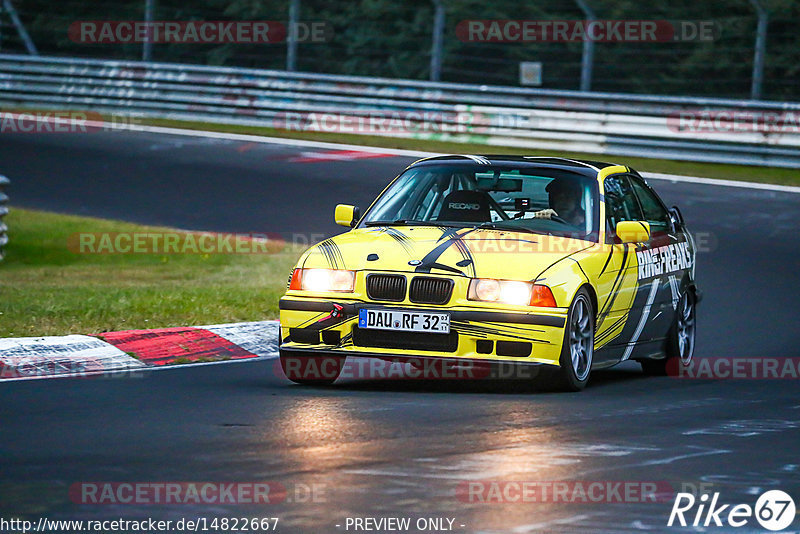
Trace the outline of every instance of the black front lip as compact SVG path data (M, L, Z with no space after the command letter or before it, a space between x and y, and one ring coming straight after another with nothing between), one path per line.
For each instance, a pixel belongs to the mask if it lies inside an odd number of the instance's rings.
M452 321L488 322L522 324L563 328L565 323L565 318L534 314L529 314L510 312L500 312L472 310L468 311L443 309L442 311L449 313ZM279 304L279 310L323 312L332 312L334 308L334 301L328 301L280 299ZM339 306L343 306L341 312L349 317L357 317L359 309L384 309L388 307L370 303L335 303Z
M279 347L281 355L305 357L343 356L361 358L374 358L388 361L412 363L416 361L432 361L450 363L455 365L467 363L476 365L509 364L537 367L559 367L555 364L532 361L521 358L504 360L496 359L480 359L468 357L446 356L418 354L400 355L363 351L345 351L327 348L316 349L309 347L288 347L283 345Z

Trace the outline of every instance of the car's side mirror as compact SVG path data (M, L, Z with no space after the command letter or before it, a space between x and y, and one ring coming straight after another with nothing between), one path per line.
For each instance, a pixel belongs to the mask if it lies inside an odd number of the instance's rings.
M360 209L356 206L340 204L335 207L335 222L339 225L352 228L357 223L360 218Z
M678 231L684 229L685 225L684 219L682 213L678 207L679 206L673 206L668 210L673 231Z
M616 234L622 243L640 243L648 241L650 238L651 233L649 223L644 221L619 221L616 226Z

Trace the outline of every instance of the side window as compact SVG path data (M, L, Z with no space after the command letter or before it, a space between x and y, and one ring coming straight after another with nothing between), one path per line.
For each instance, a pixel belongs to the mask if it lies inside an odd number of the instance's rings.
M653 232L660 231L667 231L669 227L669 215L667 210L659 199L638 177L632 176L630 180L636 195L641 205L644 218L650 225Z
M616 224L621 221L632 221L643 220L641 209L632 188L628 177L621 175L608 177L604 182L607 228L608 232L613 235L616 229Z

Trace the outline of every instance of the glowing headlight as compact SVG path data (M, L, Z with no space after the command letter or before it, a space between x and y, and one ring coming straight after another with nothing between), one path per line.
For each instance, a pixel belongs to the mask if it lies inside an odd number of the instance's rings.
M476 300L487 301L496 301L500 299L501 290L499 281L491 279L476 279L478 280L473 280L472 285L474 285L474 296L477 297Z
M296 269L294 272L290 289L297 289L306 291L323 292L354 292L355 271L323 269Z
M473 279L470 283L468 294L468 300L488 302L498 302L512 305L529 306L537 306L556 307L555 301L549 287L528 282L490 279Z
M513 281L505 281L500 283L500 295L499 300L502 302L514 305L528 305L530 301L532 284L527 282Z
M532 288L532 284L528 282L516 281L510 281L490 279L473 279L470 284L468 295L469 300L474 300L488 302L500 302L513 305L527 305L530 303Z

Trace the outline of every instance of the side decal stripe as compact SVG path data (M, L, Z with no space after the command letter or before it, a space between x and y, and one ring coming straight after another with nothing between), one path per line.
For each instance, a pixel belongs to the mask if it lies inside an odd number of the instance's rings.
M612 286L611 294L604 305L598 317L597 323L598 327L602 325L605 319L610 312L613 304L619 292L618 283L621 288L621 283L624 278L624 274L627 269L628 249L626 245L625 248L622 264L614 283Z
M602 269L600 273L601 277L604 273L609 264L614 252L614 248L613 245L612 245L608 256Z
M655 299L660 282L658 278L652 282L650 291L647 302L643 309L642 315L635 331L626 349L621 361L625 361L629 358L648 319L652 305Z

